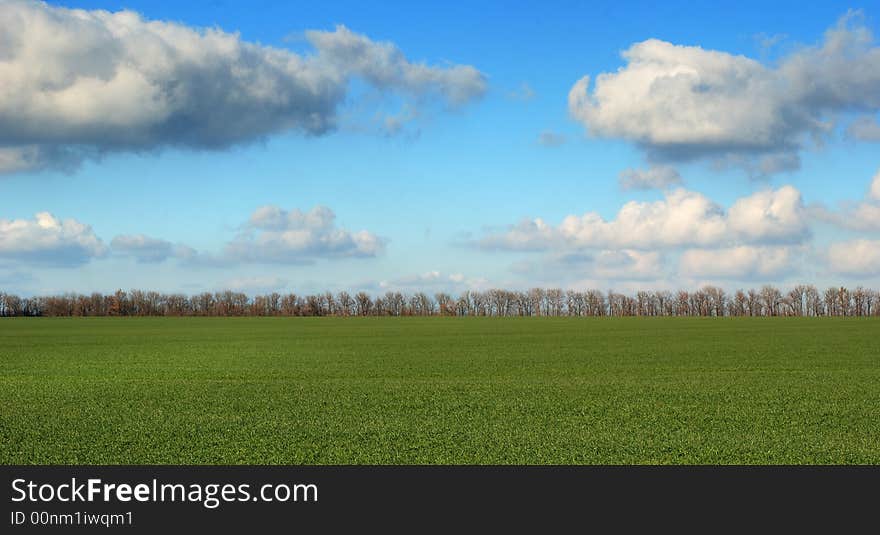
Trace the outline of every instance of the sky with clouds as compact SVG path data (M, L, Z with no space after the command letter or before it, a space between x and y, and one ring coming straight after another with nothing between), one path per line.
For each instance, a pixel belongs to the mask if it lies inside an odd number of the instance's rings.
M767 284L880 285L880 1L848 7L837 2L672 2L414 3L219 1L0 1L0 200L0 289L25 295L141 288L190 293L227 288L250 292L347 290L453 291L541 286L619 290L690 288L712 283L729 289Z

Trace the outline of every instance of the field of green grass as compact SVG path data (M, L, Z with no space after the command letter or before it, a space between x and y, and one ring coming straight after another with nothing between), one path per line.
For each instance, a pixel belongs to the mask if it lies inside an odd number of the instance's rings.
M63 463L336 464L509 463L880 463L880 321L873 319L804 319L364 318L95 318L87 319L0 319L0 464Z

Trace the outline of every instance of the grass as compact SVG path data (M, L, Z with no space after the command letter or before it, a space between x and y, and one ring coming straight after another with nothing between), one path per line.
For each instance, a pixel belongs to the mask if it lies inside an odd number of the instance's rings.
M786 463L880 463L880 321L873 319L791 319L347 318L96 318L88 319L0 319L0 464L120 463L275 464L570 463Z

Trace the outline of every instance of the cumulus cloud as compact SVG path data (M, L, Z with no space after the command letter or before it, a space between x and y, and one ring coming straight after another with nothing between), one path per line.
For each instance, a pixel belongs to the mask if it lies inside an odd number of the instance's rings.
M113 238L110 245L113 252L125 256L129 256L141 263L159 263L171 258L192 258L196 254L193 249L184 245L177 245L165 240L140 234L120 235Z
M569 95L569 110L594 136L628 140L639 146L651 161L681 162L704 158L726 165L740 165L755 174L769 174L798 167L800 150L812 140L820 140L832 131L835 120L847 112L875 113L880 110L880 48L875 46L871 32L860 22L858 13L850 12L826 33L821 45L804 48L784 58L775 66L768 66L748 57L652 39L634 44L622 53L626 64L615 72L599 74L594 81L587 75L574 84Z
M798 243L809 235L807 212L804 207L800 191L792 186L784 186L776 190L768 190L760 191L736 201L728 213L728 224L731 231L738 240L750 243Z
M545 147L556 147L564 145L566 142L566 138L564 135L549 131L543 131L538 137L538 144Z
M317 206L305 213L297 209L289 211L270 205L255 210L239 235L225 246L222 256L233 261L264 263L304 263L319 258L372 257L384 252L385 240L365 230L354 232L338 227L335 222L335 213L327 207Z
M383 280L373 285L378 290L423 291L459 291L473 289L481 289L486 287L488 283L487 279L466 276L461 273L446 274L436 270L426 272L414 275L410 275L388 280Z
M527 83L523 82L517 89L508 92L508 97L514 100L525 102L529 101L535 98L536 93L532 87Z
M880 170L878 170L869 187L865 200L857 202L852 201L841 203L837 210L832 210L820 203L810 207L811 215L816 219L847 229L861 231L873 231L880 230Z
M664 256L658 251L643 251L625 249L621 250L609 250L601 251L595 256L595 260L588 274L595 278L615 280L653 280L662 276L664 264Z
M639 169L629 168L621 172L618 178L621 188L625 190L648 190L657 189L662 190L674 186L678 186L682 184L682 179L679 173L673 167L664 165L651 166L647 169Z
M869 197L876 201L880 201L880 168L877 172L873 178L869 191Z
M740 199L727 211L700 193L679 189L667 192L664 199L652 202L629 201L620 210L615 219L607 221L595 212L568 216L557 226L550 225L542 219L526 220L502 233L490 234L479 241L478 245L485 249L533 251L584 248L619 249L624 248L647 250L693 246L700 247L718 247L729 245L775 243L800 243L809 236L808 217L799 191L790 185L774 190L761 191Z
M364 230L353 232L336 225L334 212L327 207L317 206L305 213L297 209L288 211L275 206L264 206L254 211L235 237L219 251L198 251L189 246L141 234L118 235L112 239L108 248L89 226L74 219L61 220L47 212L40 212L32 219L0 220L0 260L8 259L36 265L76 266L104 256L109 250L117 257L131 258L142 264L160 263L172 259L191 265L207 267L229 267L240 264L308 264L320 259L358 258L374 257L384 252L386 240Z
M847 127L847 133L851 138L862 141L876 142L880 142L880 123L873 116L862 116L856 120Z
M439 271L434 270L415 275L406 276L391 280L380 281L378 285L381 288L404 287L431 287L448 283L450 278L442 275Z
M880 230L880 203L872 202L871 201L854 203L851 202L843 203L837 211L833 211L828 209L822 205L811 207L812 213L817 219L845 229L860 231L873 231Z
M827 253L827 260L830 270L836 274L855 276L865 276L880 275L880 241L860 239L851 241L834 243L829 246Z
M236 291L246 293L250 295L263 294L281 291L287 287L288 282L284 279L272 276L256 276L252 277L241 277L226 280L217 285L217 289Z
M764 52L768 52L789 37L785 34L767 34L762 32L754 36L754 39L759 48Z
M668 275L666 254L661 251L650 251L631 249L609 249L605 250L574 250L550 253L538 261L529 260L516 262L510 267L510 271L525 279L524 286L542 285L549 286L588 280L611 282L659 281Z
M748 280L752 279L769 280L779 279L795 271L795 262L799 257L797 248L767 246L761 247L745 246L717 249L690 249L683 252L679 259L679 274L688 277L739 280Z
M311 30L306 32L306 38L318 51L318 60L331 67L335 75L344 78L355 74L377 88L400 91L419 96L439 95L444 101L453 106L463 105L485 94L487 84L485 76L470 65L447 65L443 67L432 67L424 64L410 62L394 44L386 42L374 42L367 37L353 32L339 25L334 32Z
M0 284L15 284L31 282L36 280L32 273L21 271L12 271L10 272L4 271L0 273Z
M50 266L74 266L84 264L93 258L103 256L107 249L103 242L95 234L91 227L74 219L62 220L47 212L40 212L32 219L16 219L12 220L0 219L0 258Z
M340 25L333 31L308 31L305 36L314 49L308 56L244 41L237 34L215 29L194 29L178 23L147 20L135 12L69 9L23 0L6 0L0 4L0 174L50 168L72 170L83 160L112 152L153 150L171 146L198 149L221 149L291 130L313 135L323 134L337 127L337 108L348 98L350 81L356 77L382 92L395 94L416 106L432 100L456 108L481 96L487 88L486 76L468 65L431 66L411 61L392 43L373 41Z
M362 291L373 294L379 294L390 291L396 291L405 293L424 292L430 295L442 292L457 294L467 291L488 289L491 285L488 279L484 278L467 276L461 273L447 273L436 270L432 270L421 273L406 275L395 278L376 280L367 280L341 287L340 289Z

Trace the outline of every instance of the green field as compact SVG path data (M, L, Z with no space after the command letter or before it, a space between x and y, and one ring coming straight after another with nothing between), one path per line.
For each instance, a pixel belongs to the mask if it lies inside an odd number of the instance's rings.
M1 319L0 329L0 463L415 464L430 463L880 463L880 321L873 319L729 319L435 318L169 318Z

